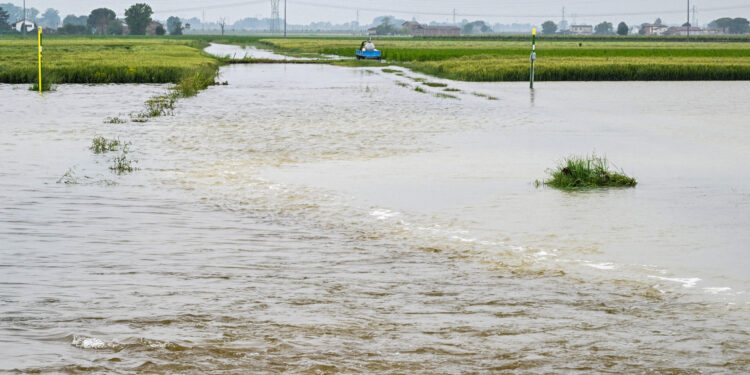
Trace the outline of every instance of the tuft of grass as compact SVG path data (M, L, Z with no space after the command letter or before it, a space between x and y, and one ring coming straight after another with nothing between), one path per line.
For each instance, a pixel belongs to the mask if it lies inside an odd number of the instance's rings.
M54 91L51 82L48 81L50 80L43 80L42 85L42 92L45 92ZM30 91L34 91L38 92L39 90L39 84L37 80L29 89Z
M133 161L127 158L127 152L124 152L112 159L112 165L108 168L118 174L129 173L127 172L132 172L136 169L133 166Z
M441 93L437 93L436 92L435 97L446 99L460 99L457 97L449 94Z
M115 116L116 117L109 117L106 119L105 119L104 123L109 124L122 124L127 122L127 120L123 119L120 118Z
M423 84L430 87L447 87L448 85L444 83L430 82L424 82Z
M422 93L427 93L425 92L427 91L422 88L418 86L414 88L414 91Z
M401 71L400 70L385 68L386 69L382 69L382 72L387 73L401 73Z
M107 152L114 151L121 147L126 148L128 144L124 144L117 139L107 139L101 136L93 139L90 148L94 153L98 154Z
M148 118L168 115L172 115L174 111L174 107L176 99L175 95L159 95L161 96L156 96L146 101L146 110L137 116L143 118Z
M442 91L451 92L461 92L461 90L460 89L452 88L446 88Z
M397 85L401 87L408 87L406 88L410 87L410 85L406 83L398 81L397 80L396 85Z
M634 187L638 184L635 179L626 175L621 171L611 170L607 158L595 155L589 156L572 156L568 157L559 164L555 170L549 171L551 177L543 182L537 181L536 186L543 184L555 188L563 190L591 189L596 188L619 187Z
M498 98L496 97L481 93L475 92L473 92L472 95L479 97L485 98L489 100L498 100Z
M204 66L187 74L180 78L178 82L172 90L173 94L172 97L177 96L184 98L193 97L210 86L216 84L217 70L211 66Z

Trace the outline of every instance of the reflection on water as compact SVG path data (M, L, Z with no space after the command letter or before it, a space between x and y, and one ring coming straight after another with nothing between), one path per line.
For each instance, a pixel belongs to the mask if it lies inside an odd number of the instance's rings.
M744 157L743 139L730 113L706 135L698 123L668 123L678 106L662 111L642 107L651 122L578 124L604 116L622 103L602 105L607 87L585 83L548 85L531 110L525 84L449 83L462 91L458 100L443 99L394 84L402 78L374 71L326 66L257 65L224 67L222 77L230 82L179 102L176 115L141 124L103 125L105 117L138 110L148 96L165 88L157 86L64 86L42 99L24 87L0 85L0 110L10 119L0 127L0 198L0 370L82 373L197 373L218 372L285 373L660 372L743 372L750 362L747 304L740 293L748 281L726 262L710 263L702 248L716 238L715 252L742 262L748 195L746 172L730 156ZM643 181L638 190L577 194L535 189L531 183L557 156L601 148ZM116 177L108 171L108 155L93 155L87 148L97 134L132 142L139 172ZM741 221L724 232L718 225L692 234L710 207L729 221ZM720 171L698 158L706 147L719 150ZM662 261L645 267L627 256L631 252ZM674 261L673 250L692 244L684 262ZM75 172L74 184L55 183L71 167ZM698 155L682 155L686 141L697 147ZM631 92L652 88L648 83L626 84ZM469 92L490 93L501 100L488 101ZM692 106L685 116L704 113L708 107ZM716 183L709 169L728 179ZM581 108L579 101L597 102L597 106ZM672 197L689 200L680 208ZM643 228L644 241L632 239ZM607 209L624 216L600 214Z

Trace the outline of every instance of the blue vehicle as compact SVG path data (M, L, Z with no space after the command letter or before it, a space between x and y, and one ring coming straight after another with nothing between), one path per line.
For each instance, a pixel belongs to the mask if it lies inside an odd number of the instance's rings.
M382 51L374 50L376 51L368 51L356 50L356 56L358 60L366 59L371 60L381 60L382 58Z

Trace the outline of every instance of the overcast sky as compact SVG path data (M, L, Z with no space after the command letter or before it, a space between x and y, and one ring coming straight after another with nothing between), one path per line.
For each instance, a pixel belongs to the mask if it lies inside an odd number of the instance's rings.
M344 23L356 20L358 7L360 24L370 23L374 17L387 14L406 19L416 18L419 22L440 21L452 21L454 7L457 14L457 20L465 19L474 20L480 19L493 23L525 23L540 24L549 18L557 22L562 18L562 7L566 7L566 17L569 23L595 24L605 20L615 23L622 21L633 24L653 21L657 17L661 17L666 24L684 23L687 16L687 0L529 0L307 0L288 0L288 23L305 24L315 21L329 21L333 23ZM271 0L215 0L211 1L189 0L27 0L27 6L43 10L50 7L58 9L63 17L68 14L88 14L91 9L102 7L112 8L120 17L124 13L124 9L136 2L146 2L155 10L155 18L164 19L173 15L181 17L202 17L205 10L205 21L214 21L223 16L230 22L247 17L269 17L271 12ZM724 16L750 18L750 0L693 0L690 6L695 5L699 25ZM0 0L0 2L11 2L20 6L22 0ZM282 17L284 0L280 0Z

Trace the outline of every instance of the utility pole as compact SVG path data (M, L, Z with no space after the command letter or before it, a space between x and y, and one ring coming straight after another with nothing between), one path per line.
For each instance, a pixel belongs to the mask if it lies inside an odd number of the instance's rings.
M692 25L690 23L690 0L687 0L687 39L689 43L690 37L690 30Z
M25 39L26 33L26 13L27 15L26 8L26 1L24 0L23 3L23 8L22 27L22 32Z
M288 37L287 36L287 0L284 0L284 38Z

